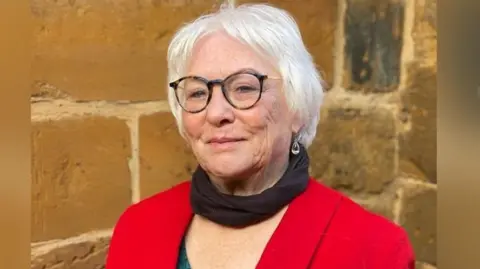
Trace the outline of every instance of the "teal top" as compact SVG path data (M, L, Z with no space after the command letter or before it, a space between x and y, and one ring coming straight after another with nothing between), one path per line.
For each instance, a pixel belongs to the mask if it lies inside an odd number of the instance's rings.
M183 239L180 247L178 259L177 264L177 269L191 269L190 263L189 263L186 250L185 241Z

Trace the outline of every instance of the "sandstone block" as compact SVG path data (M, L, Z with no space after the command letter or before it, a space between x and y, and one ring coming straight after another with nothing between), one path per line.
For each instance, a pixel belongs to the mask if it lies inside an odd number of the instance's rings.
M32 269L104 269L105 267L106 256L108 252L108 248L110 240L109 238L100 238L95 240L90 241L67 243L57 247L53 247L47 252L32 259Z
M49 95L48 91L44 90L41 85L47 83L75 99L82 100L130 100L135 101L159 99L165 99L167 89L166 74L166 50L172 34L181 24L198 16L212 7L214 0L196 1L136 1L132 0L122 1L91 0L75 1L47 1L33 0L31 6L35 24L34 56L32 64L33 77L36 82L33 87L33 95Z
M378 195L371 197L368 199L359 199L361 200L354 199L354 201L372 213L380 215L392 221L394 220L394 214L393 210L394 198L390 197L390 195Z
M165 112L141 117L139 125L140 149L140 188L141 198L145 198L171 187L182 181L189 180L197 165L194 157L187 145L177 130L174 118L169 112Z
M418 168L419 167L409 160L401 159L399 162L399 172L398 176L401 177L411 178L420 181L424 182L428 182L428 180L424 172ZM401 143L405 140L400 139ZM405 148L401 148L402 151Z
M411 35L414 42L413 61L406 63L406 82L405 89L401 92L404 110L406 115L405 122L408 128L401 140L401 144L402 158L411 162L423 173L430 182L436 183L437 177L436 169L437 119L437 98L436 43L437 39L436 24L436 1L432 0L425 1L415 1L415 15L414 24Z
M410 127L400 137L400 141L401 157L415 165L425 176L431 182L436 183L437 171L437 166L436 162L437 154L437 126L436 122L437 112L437 91L436 72L431 68L421 68L417 65L413 65L408 70L409 74L407 87L402 93L402 102L408 115L406 124Z
M347 191L344 193L357 203L362 206L366 209L371 212L382 216L392 221L396 220L395 219L395 214L394 209L395 205L399 198L397 192L398 189L397 184L391 184L383 190L383 192L378 194L360 193L351 193Z
M239 0L238 3L268 3L280 8L282 8L290 12L297 22L299 26L303 39L309 51L312 55L319 69L322 73L329 87L333 84L334 60L333 54L334 50L334 35L337 24L338 1L334 0L304 0L300 1L282 0L263 1L257 0Z
M32 137L32 215L32 241L41 241L59 238L64 238L96 229L109 228L113 226L122 212L131 203L130 176L128 162L131 152L129 130L124 121L113 118L90 117L84 118L34 123Z
M420 262L416 262L416 269L436 269L438 268L434 266L426 263Z
M411 182L410 180L404 184L403 196L401 206L401 212L399 218L399 224L401 225L407 230L415 252L417 260L430 264L435 265L437 264L437 253L436 249L437 243L437 214L437 189L428 184L416 182Z
M379 193L394 179L397 167L396 156L396 131L394 114L390 109L366 100L356 99L356 97L334 97L333 92L328 94L325 104L322 109L322 118L318 128L316 139L309 149L311 159L312 175L335 188L344 189L354 192Z
M414 44L414 55L413 59L421 64L421 67L430 67L436 69L437 61L437 0L424 0L420 1L415 1L414 14L414 22L411 34Z
M344 50L345 54L343 84L345 88L357 91L374 92L382 92L395 90L398 88L400 80L400 62L403 40L403 25L404 1L387 1L365 0L360 1L352 0L346 0L345 23L344 33L345 37L345 46Z

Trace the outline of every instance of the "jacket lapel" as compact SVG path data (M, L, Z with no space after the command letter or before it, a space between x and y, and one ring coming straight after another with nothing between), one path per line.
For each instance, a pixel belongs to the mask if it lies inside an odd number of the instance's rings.
M157 232L152 233L151 240L152 246L157 246L150 249L151 253L147 256L150 261L146 263L149 264L149 268L156 268L175 269L177 265L177 261L182 240L185 232L193 216L193 213L189 203L190 182L186 182L181 185L174 192L168 193L170 195L164 200L160 202L164 204L169 204L167 210L158 213L155 224Z
M315 252L328 228L329 224L333 217L341 201L341 196L311 178L306 191L298 197L291 203L278 227L267 245L257 266L257 269L286 268L292 269L299 268L303 269L308 268Z

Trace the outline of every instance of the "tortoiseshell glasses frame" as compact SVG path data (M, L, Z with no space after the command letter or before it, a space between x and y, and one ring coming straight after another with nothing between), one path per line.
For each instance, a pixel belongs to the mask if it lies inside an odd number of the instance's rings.
M191 75L183 77L170 83L169 86L174 90L176 99L183 110L189 113L198 113L204 110L210 102L213 94L214 85L219 85L224 97L231 106L240 110L246 110L251 108L256 105L261 98L264 90L264 83L266 79L277 79L250 69L244 69L229 75L223 79L219 79L209 80L203 77Z

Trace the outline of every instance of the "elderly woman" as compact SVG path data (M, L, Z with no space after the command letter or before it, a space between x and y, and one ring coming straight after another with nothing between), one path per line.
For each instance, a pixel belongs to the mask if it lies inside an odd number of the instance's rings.
M323 95L321 79L309 54L304 46L297 24L287 12L267 5L255 4L236 7L229 5L222 6L218 12L200 17L178 31L171 42L168 52L169 102L181 134L192 150L199 164L191 179L131 206L120 218L114 230L107 261L106 269L164 269L187 268L201 269L228 268L293 269L298 268L347 269L414 269L414 256L406 234L401 228L381 217L365 210L338 192L328 188L309 176L309 159L306 149L315 137Z

